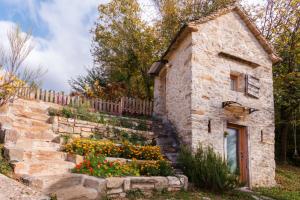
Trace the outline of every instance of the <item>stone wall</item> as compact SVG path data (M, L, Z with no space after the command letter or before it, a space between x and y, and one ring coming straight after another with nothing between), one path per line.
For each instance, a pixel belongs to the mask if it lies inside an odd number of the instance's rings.
M35 180L27 181L28 185L33 188L40 190L43 188L45 193L54 195L55 194L63 199L64 196L67 196L70 200L73 192L75 197L77 192L80 193L76 189L81 190L85 189L85 193L83 198L88 199L101 199L107 197L113 199L117 199L124 198L129 191L136 190L138 189L145 194L150 194L155 190L165 190L172 191L187 190L188 185L188 181L187 177L183 175L163 177L162 176L144 177L119 177L101 178L80 174L67 174L60 177L49 177L48 181L40 182L37 178L36 182ZM22 181L26 183L26 179Z
M104 138L110 139L111 138L115 137L115 136L112 132L113 129L116 129L120 131L123 131L129 134L135 134L140 135L147 139L147 142L151 143L155 136L153 132L149 131L144 131L129 129L130 128L117 127L103 124L80 120L76 119L53 116L49 120L53 125L53 129L56 133L63 134L67 134L74 138L83 137L87 138L95 134L101 135Z
M213 146L215 150L226 158L226 139L224 136L228 123L245 126L247 130L248 142L250 181L250 186L271 186L275 184L274 137L274 116L273 93L272 70L272 63L267 54L240 18L235 12L231 12L216 19L197 25L199 31L192 34L193 45L192 49L193 53L192 62L192 93L191 100L192 122L192 146L195 149L199 143ZM258 99L246 96L243 90L237 92L230 89L230 73L250 74L260 79L260 94ZM222 101L235 101L245 106L258 109L258 111L248 115L242 116L238 116L222 108ZM217 55L222 51L237 56L244 59L256 62L260 65L256 68L243 63L224 58ZM211 132L208 131L208 125L210 119L211 125ZM263 132L263 139L260 137Z
M166 92L165 101L165 108L161 107L161 103L164 103L164 100L160 99L165 97L155 97L155 102L157 109L165 109L165 117L174 124L177 130L180 139L183 143L187 144L191 144L191 130L190 117L191 95L191 71L189 70L191 58L191 34L182 41L177 51L172 54L168 60L169 61L166 73L166 86L161 85L162 76L165 72L162 70L159 75L155 80L155 88L154 95L159 94L159 90L161 90L165 87ZM159 112L156 109L155 112Z

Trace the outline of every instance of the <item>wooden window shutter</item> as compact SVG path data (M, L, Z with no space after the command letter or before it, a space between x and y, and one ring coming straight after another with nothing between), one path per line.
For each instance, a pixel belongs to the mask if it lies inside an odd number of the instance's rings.
M245 90L246 88L246 95L247 95L254 98L259 98L260 84L260 83L259 79L251 75L245 75L245 79L246 85Z

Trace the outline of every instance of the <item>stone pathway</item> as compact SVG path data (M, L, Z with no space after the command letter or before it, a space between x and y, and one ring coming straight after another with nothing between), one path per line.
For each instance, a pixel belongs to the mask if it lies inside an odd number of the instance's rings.
M49 200L50 198L46 196L39 192L35 191L32 189L20 183L1 174L0 175L0 199L3 200Z
M82 186L80 181L76 181L70 171L76 165L72 162L66 161L67 156L66 153L60 151L61 147L59 135L53 132L52 128L52 124L47 123L49 118L47 108L56 106L50 103L38 102L19 99L9 106L6 113L0 113L0 122L4 130L4 154L13 166L15 175L26 185L45 194L57 194L57 199L69 200L74 199L94 199L98 191L90 191L91 189ZM19 199L14 193L14 188L13 186L1 195L6 195L8 199L13 196L12 200ZM18 193L26 195L26 191L16 189ZM0 200L7 198L0 196ZM28 197L30 200L35 198ZM5 190L4 186L1 190Z

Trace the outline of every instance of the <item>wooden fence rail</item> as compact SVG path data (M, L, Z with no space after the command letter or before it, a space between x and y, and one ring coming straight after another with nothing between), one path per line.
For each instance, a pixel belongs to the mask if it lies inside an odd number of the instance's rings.
M33 89L24 87L19 89L17 95L20 98L28 99L33 100L41 100L39 101L49 102L65 106L68 105L78 106L85 103L89 103L92 109L97 112L102 112L112 114L120 115L124 114L141 115L151 116L153 109L153 102L149 100L144 100L133 98L123 97L118 101L116 102L99 99L95 99L78 96L72 96L64 94L64 92L56 92L51 90Z

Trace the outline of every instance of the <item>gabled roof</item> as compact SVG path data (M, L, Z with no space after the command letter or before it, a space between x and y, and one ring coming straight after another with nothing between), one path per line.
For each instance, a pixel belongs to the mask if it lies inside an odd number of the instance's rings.
M252 33L263 48L266 51L270 58L273 64L274 64L282 60L276 53L273 47L269 42L262 34L255 24L249 17L246 13L243 8L238 5L233 5L219 10L205 17L200 18L189 22L183 25L174 38L171 42L167 50L160 59L165 62L166 58L169 54L171 52L175 49L176 49L178 44L184 39L187 34L188 33L192 32L196 32L198 31L196 27L196 25L205 23L211 20L213 20L223 15L227 14L231 12L236 12L240 17L248 28ZM151 75L157 75L162 68L163 63L157 64L161 61L159 61L153 64L148 72Z

